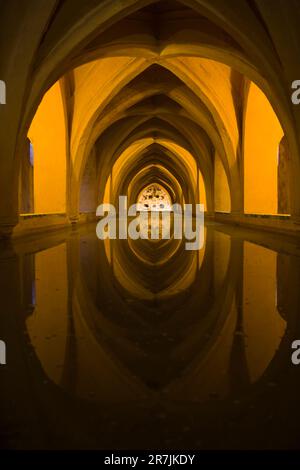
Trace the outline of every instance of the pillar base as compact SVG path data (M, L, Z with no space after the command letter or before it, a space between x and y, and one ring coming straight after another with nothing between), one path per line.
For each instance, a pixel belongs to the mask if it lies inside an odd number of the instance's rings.
M300 215L292 215L291 217L291 221L296 225L300 225Z
M75 215L73 216L69 216L69 220L73 229L75 229L79 221L79 215Z
M16 221L8 223L4 222L2 224L0 220L0 240L7 240L11 238L13 231L14 227L17 225L18 221L17 219Z

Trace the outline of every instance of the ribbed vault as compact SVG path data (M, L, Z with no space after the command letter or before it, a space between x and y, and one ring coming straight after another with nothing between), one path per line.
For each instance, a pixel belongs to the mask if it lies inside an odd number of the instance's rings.
M5 125L1 127L0 136L11 135L11 140L3 138L3 151L7 156L5 165L10 167L2 189L11 196L11 207L0 207L4 226L9 227L15 225L19 211L18 196L18 177L24 152L24 141L38 106L46 92L59 80L65 123L66 192L65 211L69 219L76 223L80 216L82 185L95 185L89 192L95 194L94 207L89 203L91 213L100 201L108 179L114 165L134 143L147 139L153 144L159 142L160 148L155 161L164 167L167 161L178 162L167 170L173 172L177 163L191 159L183 173L182 190L188 193L187 198L199 202L201 184L207 200L207 212L213 214L216 210L216 183L220 181L216 168L222 173L222 186L227 188L231 214L243 215L244 209L244 141L248 91L252 82L259 86L271 104L278 117L289 146L290 158L289 183L290 213L295 221L300 214L300 200L297 196L297 183L300 175L298 129L300 122L297 109L291 106L290 93L290 81L296 77L295 63L288 60L286 43L277 31L281 8L285 9L284 20L293 24L296 20L293 9L280 5L271 15L265 2L242 1L237 12L234 2L199 0L166 1L132 0L117 4L113 1L101 2L48 2L48 6L41 11L32 0L32 7L21 12L27 28L35 25L36 35L24 39L25 56L18 66L23 72L13 76L8 64L3 63L4 76L18 92L15 96L14 115L8 120L9 134ZM145 156L145 149L142 145L131 159L130 176L134 176L134 168L140 170L140 158ZM12 14L11 7L5 6L6 19ZM18 40L17 36L11 41L11 48ZM34 22L38 16L39 26Z

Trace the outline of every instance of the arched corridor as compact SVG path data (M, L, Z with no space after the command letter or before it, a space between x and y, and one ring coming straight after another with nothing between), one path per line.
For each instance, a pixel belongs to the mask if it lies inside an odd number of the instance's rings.
M130 193L130 179L141 185L155 179L171 186L178 184L187 202L200 202L206 205L207 215L221 221L258 226L276 231L298 233L300 208L297 182L299 178L298 108L291 103L289 63L280 71L278 56L287 44L273 43L263 30L257 10L242 1L238 18L234 19L230 0L221 15L217 7L195 0L181 3L174 1L130 1L114 9L111 1L104 7L87 2L80 12L85 18L85 25L81 26L75 3L72 20L68 20L68 4L55 9L51 0L40 10L29 6L19 11L20 19L29 30L37 20L42 31L44 23L49 25L39 46L38 33L27 36L24 45L27 52L18 64L19 72L14 77L5 62L0 70L9 87L7 93L8 104L0 108L3 123L0 128L2 151L6 156L3 165L2 201L9 199L0 211L0 224L2 235L24 236L39 228L49 229L85 221L93 218L98 203L112 199L121 191ZM31 140L35 155L33 185L20 183L20 176L28 158L26 136ZM288 149L284 163L279 164L279 149L283 135ZM290 6L285 7L285 18L293 23L295 16ZM9 19L13 11L13 5L3 7L3 18ZM268 18L270 31L274 28L274 42L276 35L276 14L273 19ZM7 55L14 43L4 45ZM260 4L260 15L264 16L264 7ZM29 62L36 64L29 71ZM32 190L33 202L28 204ZM16 31L14 41L19 41Z
M299 411L287 412L288 400L296 405L300 384L296 369L291 366L291 343L299 336L300 226L300 110L291 100L291 82L300 77L300 62L292 59L298 54L300 9L292 0L271 8L268 0L230 0L128 0L122 1L28 0L21 5L15 0L1 4L0 78L6 85L6 101L0 105L0 276L3 306L0 322L0 338L6 341L8 355L3 388L0 392L3 421L0 428L4 448L93 449L117 448L196 449L297 448L300 434ZM151 211L170 212L170 208L190 205L195 228L198 206L204 210L203 245L187 250L185 240L175 236L141 237L108 236L98 240L99 207L116 207L125 195L128 207L137 204L146 219Z

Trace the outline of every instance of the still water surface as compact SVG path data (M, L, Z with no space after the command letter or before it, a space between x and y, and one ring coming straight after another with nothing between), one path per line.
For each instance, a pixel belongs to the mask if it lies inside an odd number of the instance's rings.
M1 446L12 448L62 448L95 449L150 448L155 449L196 448L200 449L247 448L297 448L300 442L300 368L291 364L291 342L300 338L300 270L299 245L292 241L212 224L206 227L204 247L198 251L186 251L180 240L152 241L143 240L101 241L97 239L94 226L43 240L30 240L2 250L1 259L1 296L3 300L0 336L7 343L7 365L0 368L1 386Z

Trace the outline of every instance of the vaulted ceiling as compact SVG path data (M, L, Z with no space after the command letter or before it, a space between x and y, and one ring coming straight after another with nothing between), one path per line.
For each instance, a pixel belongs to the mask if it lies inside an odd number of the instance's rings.
M291 58L300 44L300 37L290 31L298 22L299 9L293 9L293 2L278 1L276 9L272 9L268 0L255 1L191 0L173 1L129 0L125 2L105 1L39 1L31 0L18 10L14 1L3 7L6 21L1 32L11 39L1 49L10 48L10 56L1 54L0 69L14 91L14 111L9 120L10 142L6 137L2 146L11 164L10 175L14 180L19 151L20 141L24 138L37 107L45 92L59 79L63 93L69 136L70 179L69 212L72 217L78 212L81 181L91 156L96 159L99 199L103 193L108 177L119 161L126 161L116 178L117 192L128 190L130 182L137 174L137 193L156 173L161 182L182 189L186 200L196 201L196 176L199 169L204 181L208 211L213 210L213 166L216 153L221 160L228 180L232 211L241 211L243 206L243 188L242 153L244 112L250 80L254 81L265 93L277 114L288 139L293 157L293 186L300 172L299 143L300 113L291 103L290 96L291 81L297 78L299 64ZM8 26L15 14L24 26L22 38L17 31L10 31ZM300 203L294 190L292 203L294 214L300 213ZM2 207L3 215L13 219L14 203L10 209ZM6 124L0 128L0 137L8 133ZM9 177L3 186L10 192L14 190L8 186ZM22 53L18 52L22 40Z

